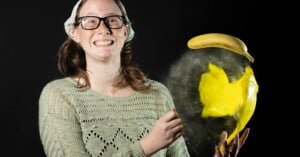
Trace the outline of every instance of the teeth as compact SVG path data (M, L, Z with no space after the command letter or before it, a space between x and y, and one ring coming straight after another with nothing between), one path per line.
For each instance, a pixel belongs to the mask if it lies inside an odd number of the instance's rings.
M95 45L100 46L106 46L111 45L113 41L109 40L97 40L99 41L95 41Z

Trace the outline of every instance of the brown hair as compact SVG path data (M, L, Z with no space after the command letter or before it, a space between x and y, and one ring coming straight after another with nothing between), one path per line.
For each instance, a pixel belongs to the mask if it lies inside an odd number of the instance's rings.
M90 87L90 84L86 70L86 62L85 53L81 46L69 37L62 43L59 49L58 54L58 68L62 75L70 77L77 77L84 80L85 84L78 86L81 88ZM148 79L146 75L137 67L132 64L132 40L125 42L125 43L121 52L121 64L120 71L119 75L115 81L114 86L120 88L125 87L129 85L135 90L140 91L144 91L149 89L149 84L146 83L147 79ZM120 0L113 0L119 7L123 15L126 13L123 9L122 5ZM82 6L87 0L82 0L77 9L77 15L80 10ZM78 25L74 25L74 27L78 27Z

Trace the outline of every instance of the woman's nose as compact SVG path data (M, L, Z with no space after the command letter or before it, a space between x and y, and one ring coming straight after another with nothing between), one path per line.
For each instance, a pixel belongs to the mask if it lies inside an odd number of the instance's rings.
M111 32L110 28L106 25L104 21L100 21L99 28L98 26L97 31L101 32L99 33L110 34Z

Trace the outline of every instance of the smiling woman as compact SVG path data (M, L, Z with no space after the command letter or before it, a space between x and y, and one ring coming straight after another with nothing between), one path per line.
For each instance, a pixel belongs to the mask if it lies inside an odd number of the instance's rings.
M183 122L177 115L173 101L167 88L159 82L148 78L141 70L132 64L131 42L134 36L134 32L123 5L120 0L79 0L75 5L70 16L65 23L65 30L69 37L61 46L58 52L58 69L64 77L48 82L43 89L39 101L39 131L44 150L47 156L74 156L78 157L97 156L129 156L133 157L148 156L159 156L188 157L189 155L183 136Z

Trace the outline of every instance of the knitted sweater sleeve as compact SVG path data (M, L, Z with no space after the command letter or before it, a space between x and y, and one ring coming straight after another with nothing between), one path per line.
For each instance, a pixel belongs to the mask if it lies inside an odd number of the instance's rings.
M80 125L75 109L71 106L69 102L59 89L51 86L46 86L43 90L40 96L39 103L39 128L41 141L44 147L45 154L49 157L85 157L89 156L86 151L82 138L82 135Z
M39 101L39 129L41 141L44 149L45 154L49 157L88 157L92 156L88 152L83 141L81 126L78 114L77 114L76 110L72 104L72 99L67 95L63 92L64 88L58 87L62 85L60 84L50 83L42 90ZM144 153L138 141L137 143L129 145L124 148L120 152L116 152L113 156L118 157L143 157Z
M185 141L183 136L182 136L179 138L174 142L167 148L167 156L170 157L190 157ZM172 109L176 109L176 108L173 101L172 97L169 90L163 84L159 83L161 88L162 94L161 93L162 98L165 102L166 106L166 112L170 111Z

